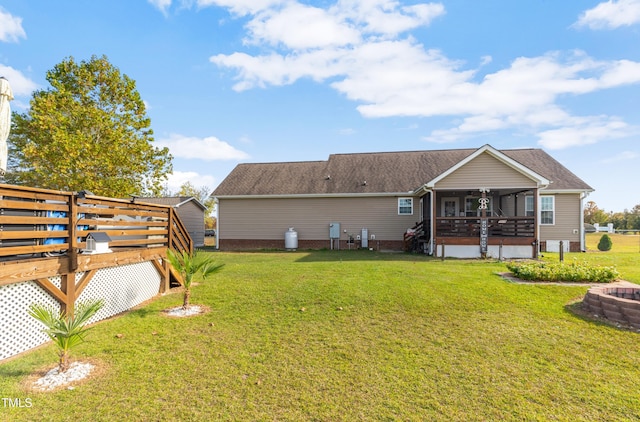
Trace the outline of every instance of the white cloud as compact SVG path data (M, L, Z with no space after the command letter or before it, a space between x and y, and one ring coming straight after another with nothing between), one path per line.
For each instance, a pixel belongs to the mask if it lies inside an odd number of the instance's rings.
M248 42L257 44L264 43L274 45L283 44L286 48L297 49L322 48L337 45L353 44L359 42L360 34L356 29L345 23L338 17L322 9L296 3L292 3L280 9L272 9L260 13L246 25L250 35Z
M640 0L611 0L600 3L593 8L583 12L574 26L579 27L588 27L591 29L614 29L623 26L629 26L635 24L640 23Z
M165 15L167 14L168 10L172 3L172 0L147 0L149 3L159 10Z
M241 16L257 13L279 5L285 4L291 2L288 0L197 0L198 7L204 7L215 6L228 8L231 12Z
M611 157L603 159L602 162L606 164L609 164L617 162L633 160L638 160L636 159L640 158L640 153L632 151L624 151L612 157Z
M0 6L0 41L5 42L19 42L19 38L26 38L26 33L22 26L22 18L18 17L12 15Z
M431 23L433 19L445 13L444 6L436 3L405 6L394 0L340 0L324 9L304 5L292 0L269 9L268 2L239 2L246 5L248 42L264 48L265 54L252 55L242 52L212 56L210 61L220 67L235 70L237 81L233 88L238 91L261 87L292 84L304 77L320 82L329 82L331 87L358 104L357 109L363 116L373 118L400 116L423 117L453 117L458 120L452 127L435 130L424 139L433 142L448 142L511 128L519 128L529 135L539 133L539 144L551 148L561 148L592 143L623 136L631 131L623 121L605 116L573 116L558 103L564 98L584 95L605 89L640 83L640 63L627 60L598 61L579 51L565 53L551 52L540 56L515 58L507 67L481 77L481 69L492 60L489 56L480 57L479 68L467 68L467 64L448 58L439 50L426 48L405 32ZM330 30L335 35L322 37L317 35ZM211 0L212 4L230 3L224 0ZM260 4L253 9L247 8L250 4Z
M166 183L166 187L168 191L173 193L179 191L181 186L188 182L190 182L195 188L206 187L212 190L217 185L217 181L213 176L207 175L201 175L195 172L186 172L174 171L172 174L168 175L168 179Z
M34 90L38 88L38 85L19 71L9 66L5 66L0 63L0 76L3 76L9 81L14 97L21 96L27 96L31 94Z
M204 138L190 137L178 134L172 134L167 138L156 140L155 144L160 147L168 147L171 154L175 157L190 159L198 159L207 161L214 160L240 160L249 158L249 155L242 151L236 149L226 142L222 141L215 137L206 137Z
M575 146L594 144L607 138L607 140L629 136L631 132L631 128L625 123L617 119L611 118L593 118L589 119L581 119L573 125L545 131L539 133L539 139L538 143L542 146L552 150L562 149Z
M392 36L423 26L429 25L434 19L444 14L445 10L443 5L439 3L418 4L411 6L402 6L399 1L391 0L340 0L337 5L330 9L340 20L348 20L361 29L364 34L372 34Z

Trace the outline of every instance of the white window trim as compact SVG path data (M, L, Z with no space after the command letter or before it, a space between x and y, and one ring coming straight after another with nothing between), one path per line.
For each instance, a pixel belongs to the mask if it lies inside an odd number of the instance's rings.
M446 206L445 208L446 202L450 201L455 203L455 209L454 216L457 217L459 216L459 198L457 197L443 197L441 200L441 216L445 217L446 213Z
M551 226L551 225L555 225L555 218L556 214L555 209L555 196L551 195L542 195L540 196L539 205L539 217L540 225ZM552 222L550 223L543 223L542 220L542 212L544 211L550 211L552 214ZM550 210L543 210L542 207L542 198L550 198L553 200L551 201L552 209Z
M526 213L530 212L531 214L531 216L533 216L535 209L534 205L535 197L532 195L526 195L525 198L525 216L530 216ZM527 206L530 201L531 209L527 209L529 208Z
M414 213L414 198L410 197L399 197L398 200L397 205L397 209L398 215L403 216L413 215ZM403 201L404 200L410 200L411 205L411 209L410 213L402 212L401 211L401 201ZM402 207L406 209L406 205Z

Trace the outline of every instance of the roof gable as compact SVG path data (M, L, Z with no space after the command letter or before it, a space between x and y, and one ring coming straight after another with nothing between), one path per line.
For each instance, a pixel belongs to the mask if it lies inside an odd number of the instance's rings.
M442 173L435 178L426 183L425 186L429 188L434 188L439 183L452 176L454 174L461 171L465 166L469 166L474 161L478 161L484 156L489 156L498 162L508 167L524 177L534 182L540 188L549 185L549 180L527 167L516 161L499 151L488 145L484 145L452 167ZM480 180L480 185L484 182ZM491 184L496 185L495 181Z

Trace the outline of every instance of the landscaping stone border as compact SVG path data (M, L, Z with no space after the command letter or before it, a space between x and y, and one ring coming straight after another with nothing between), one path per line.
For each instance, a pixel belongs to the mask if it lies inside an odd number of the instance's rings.
M619 281L613 283L591 287L586 294L583 300L583 305L585 310L614 322L622 324L627 324L634 328L640 328L640 285L635 284L625 281Z

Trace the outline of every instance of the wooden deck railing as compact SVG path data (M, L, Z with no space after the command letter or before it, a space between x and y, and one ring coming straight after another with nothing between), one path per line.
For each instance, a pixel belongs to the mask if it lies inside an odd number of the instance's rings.
M426 252L425 246L429 241L429 230L430 220L424 220L419 222L418 222L410 229L405 232L403 238L405 252L424 253Z
M488 217L488 233L490 237L535 237L535 221L534 217ZM449 237L480 237L480 218L452 217L438 217L436 220L436 238Z
M172 279L182 284L181 276L175 272L166 257L167 250L193 252L193 242L173 208L167 205L144 203L144 199L115 199L80 193L49 190L0 184L0 286L32 280L60 303L62 312L72 312L76 300L96 274L102 269L146 262L152 262L160 277L159 293L166 292L170 287ZM93 233L105 233L109 240L107 250L99 251L111 253L87 253L87 238ZM60 277L60 286L53 285L51 277ZM106 237L95 235L96 239ZM112 288L119 288L116 282Z
M112 239L108 246L114 250L125 248L168 248L178 251L193 252L193 243L187 231L172 207L164 205L144 203L144 198L126 200L79 194L70 192L56 191L0 184L0 260L7 260L68 254L72 256L86 248L86 237L93 232L104 232Z

